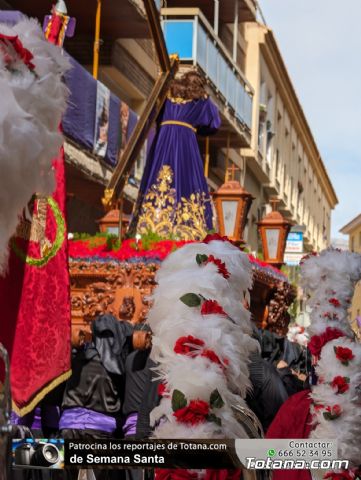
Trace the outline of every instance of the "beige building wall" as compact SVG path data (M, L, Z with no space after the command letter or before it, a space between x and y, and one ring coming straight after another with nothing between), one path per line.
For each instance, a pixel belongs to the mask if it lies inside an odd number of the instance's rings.
M361 214L360 214L343 227L340 232L348 236L349 246L349 250L361 254ZM361 330L357 327L356 317L359 316L361 317L361 280L356 286L351 307L350 314L351 323L354 330L361 340Z
M257 23L247 23L245 27L245 36L247 44L247 50L245 66L245 74L255 91L253 110L252 139L251 149L244 149L242 153L247 157L247 166L259 180L263 197L260 202L261 206L268 202L270 196L277 196L281 201L279 208L283 214L296 224L304 227L305 246L309 250L322 250L330 244L331 211L337 203L337 198L302 110L284 64L271 30Z

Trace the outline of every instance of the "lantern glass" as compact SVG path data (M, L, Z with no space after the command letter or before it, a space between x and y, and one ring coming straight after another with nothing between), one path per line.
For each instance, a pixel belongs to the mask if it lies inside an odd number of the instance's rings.
M223 219L224 223L224 235L231 237L234 235L235 228L237 216L237 212L238 202L237 200L222 200Z
M280 233L280 229L276 228L270 229L271 228L266 228L266 236L268 255L270 259L277 259L277 255L279 242Z
M106 233L115 235L119 235L119 227L112 226L108 226L106 229Z

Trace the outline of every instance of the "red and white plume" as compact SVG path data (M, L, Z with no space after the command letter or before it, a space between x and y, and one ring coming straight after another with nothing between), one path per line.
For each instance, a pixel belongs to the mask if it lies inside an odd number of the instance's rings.
M361 433L361 344L357 342L349 323L348 312L355 284L361 277L361 255L345 251L330 249L322 252L318 255L312 255L302 261L301 272L303 288L310 297L308 303L312 310L309 331L311 337L308 346L313 357L317 379L317 385L313 386L311 395L313 402L312 410L315 426L310 436L314 438L338 439L339 458L349 460L352 466L357 468L361 463L360 437Z
M245 407L244 397L250 386L248 367L249 354L258 348L258 343L251 338L250 312L243 307L244 293L252 286L252 271L248 256L228 242L214 240L207 243L194 243L186 245L167 257L158 271L156 278L158 285L153 294L153 305L148 316L148 320L154 334L153 339L152 357L158 364L157 371L162 381L162 399L160 405L152 411L151 418L155 426L154 438L247 438L244 428L236 421L232 411L232 405L239 404Z

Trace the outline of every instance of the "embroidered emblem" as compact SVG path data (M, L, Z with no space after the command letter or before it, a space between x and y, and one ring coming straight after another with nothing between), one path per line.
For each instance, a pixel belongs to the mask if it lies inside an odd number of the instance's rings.
M31 221L23 217L20 222L15 235L11 242L11 246L16 255L27 264L38 267L42 267L48 263L50 259L54 257L63 244L65 237L65 222L61 211L56 201L51 197L39 196L35 196L33 200L33 212ZM39 245L39 257L31 256L18 244L17 239L21 239L29 241ZM47 237L46 230L49 214L54 216L56 229L54 242Z

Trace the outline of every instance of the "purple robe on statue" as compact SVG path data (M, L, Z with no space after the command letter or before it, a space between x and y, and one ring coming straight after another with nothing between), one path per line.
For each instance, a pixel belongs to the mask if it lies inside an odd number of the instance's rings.
M209 98L189 101L167 98L159 119L157 133L153 141L147 160L140 187L139 196L134 213L130 230L142 234L149 232L154 232L163 237L173 238L185 240L200 240L204 238L209 230L213 230L212 207L196 134L209 135L216 132L221 122L217 108Z

